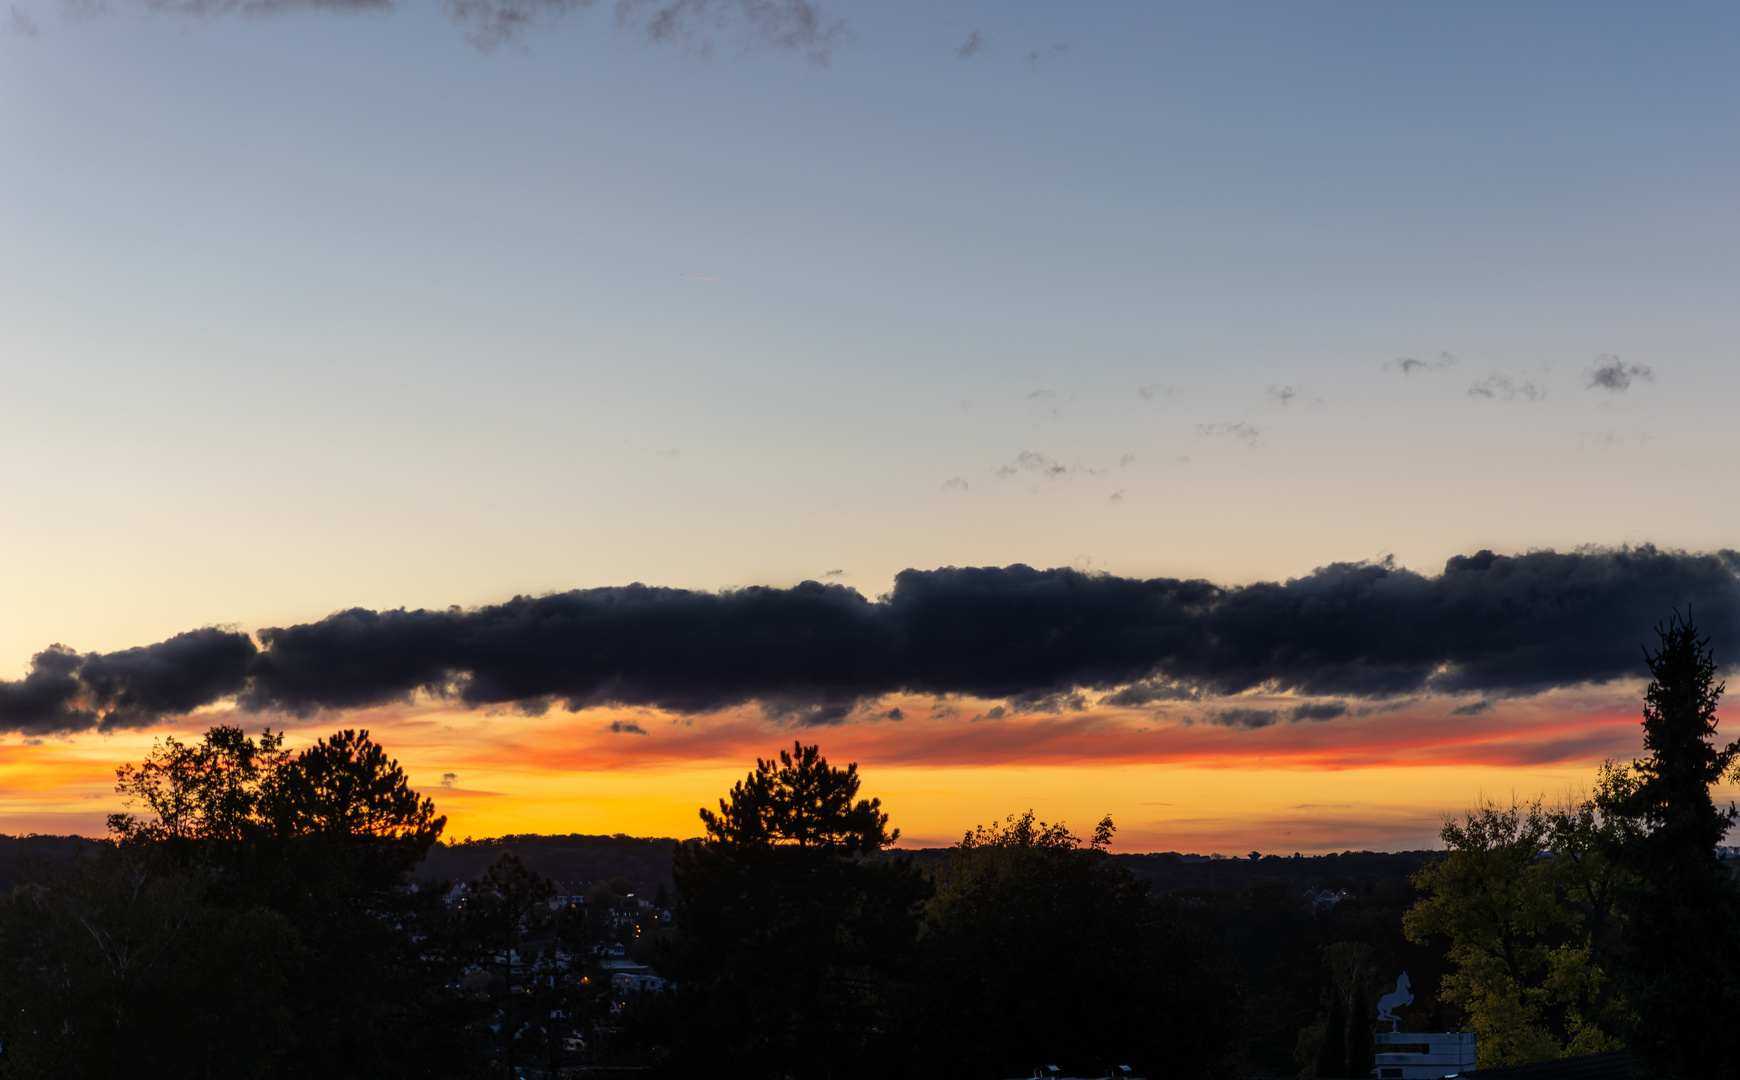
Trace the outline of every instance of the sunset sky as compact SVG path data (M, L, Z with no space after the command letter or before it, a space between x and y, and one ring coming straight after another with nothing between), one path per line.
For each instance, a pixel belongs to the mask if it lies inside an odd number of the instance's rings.
M102 832L117 764L220 721L287 729L298 746L340 727L369 727L450 818L450 837L536 831L678 835L754 761L800 738L859 768L909 843L935 844L1027 807L1085 830L1110 811L1124 850L1280 852L1429 846L1442 817L1484 797L1556 797L1589 784L1601 760L1635 756L1649 625L1690 602L1726 665L1739 659L1740 400L1740 10L1731 5L937 2L808 0L0 0L0 832Z

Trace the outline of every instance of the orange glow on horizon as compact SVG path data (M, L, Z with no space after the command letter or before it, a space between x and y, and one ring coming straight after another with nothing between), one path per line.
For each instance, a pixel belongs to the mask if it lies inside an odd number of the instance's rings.
M699 833L696 807L712 804L760 758L798 741L818 742L833 763L858 762L865 795L881 798L905 846L946 846L972 827L1029 809L1084 834L1108 811L1119 826L1117 849L1246 853L1431 847L1444 814L1462 811L1481 796L1553 799L1588 785L1602 759L1628 760L1641 752L1637 687L1588 689L1496 704L1478 715L1451 716L1457 702L1431 698L1323 722L1284 722L1251 731L1215 726L1212 709L1190 706L1168 712L1102 708L1057 715L987 718L986 702L894 700L907 720L858 720L832 727L794 728L768 722L752 707L695 719L613 708L527 716L511 710L469 710L430 700L287 723L290 746L304 746L340 727L368 728L448 818L448 838L534 832L690 836ZM0 832L102 833L106 814L123 808L112 789L116 765L141 758L162 734L192 738L212 723L233 722L257 731L267 719L217 708L159 730L0 743ZM1243 698L1238 705L1285 706L1286 700Z

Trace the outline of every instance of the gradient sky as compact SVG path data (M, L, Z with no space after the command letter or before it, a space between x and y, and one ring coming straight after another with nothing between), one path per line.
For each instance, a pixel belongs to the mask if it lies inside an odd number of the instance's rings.
M439 607L628 582L711 589L823 579L882 594L901 568L1015 563L1250 583L1386 555L1427 574L1458 553L1648 543L1696 552L1735 547L1740 240L1740 11L1727 5L819 3L826 39L783 48L717 0L681 41L657 41L604 5L545 12L514 39L483 49L434 2L340 15L291 4L277 14L17 0L0 33L0 677L17 678L45 644L114 651L201 626L285 626L347 607ZM824 753L855 758L911 837L940 840L1029 804L1083 826L1110 808L1136 848L1414 847L1475 796L1587 784L1599 759L1637 753L1635 684L1508 704L1476 725L1431 702L1363 719L1245 733L1100 711L1022 721L982 736L960 715L821 732ZM427 702L295 723L299 736L368 722L466 831L684 832L695 807L793 734L756 716L647 717L644 737L611 733L608 711L493 716ZM113 763L137 757L162 730L0 742L0 831L99 829Z

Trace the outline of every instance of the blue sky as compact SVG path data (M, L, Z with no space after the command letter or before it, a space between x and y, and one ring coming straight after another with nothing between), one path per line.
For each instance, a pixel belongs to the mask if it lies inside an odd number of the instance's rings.
M1727 5L832 3L826 63L727 25L687 44L653 43L600 7L545 21L493 51L470 44L436 4L363 15L179 16L114 0L98 18L18 5L0 48L0 477L4 667L13 675L46 642L116 649L206 624L279 625L350 606L442 605L633 580L714 588L828 575L875 594L903 567L1017 562L1248 581L1388 554L1427 571L1457 552L1650 542L1699 550L1733 546L1740 217L1736 212L1739 12ZM1599 357L1618 357L1628 387L1590 386Z

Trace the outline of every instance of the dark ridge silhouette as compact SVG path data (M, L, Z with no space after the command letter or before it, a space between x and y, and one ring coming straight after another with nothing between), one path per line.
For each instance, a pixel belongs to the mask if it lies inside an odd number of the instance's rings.
M1049 711L1086 704L1081 691L1104 692L1115 706L1268 689L1324 699L1288 713L1286 721L1333 720L1348 699L1381 700L1420 694L1478 694L1484 700L1636 675L1635 629L1666 607L1691 605L1723 656L1737 656L1740 552L1682 553L1648 547L1452 557L1434 578L1386 562L1333 564L1287 582L1225 587L1201 580L1143 579L1023 566L902 571L889 594L872 600L846 586L807 581L788 588L756 587L715 593L635 584L526 597L470 610L345 610L316 622L259 631L260 649L247 634L208 627L120 653L82 655L57 644L37 655L25 679L0 683L0 730L30 733L139 726L232 696L250 711L303 714L401 701L421 690L474 706L518 703L527 710L641 705L691 715L757 702L768 716L799 726L837 723L893 692L1003 699L1012 711Z
M652 901L662 886L667 892L672 886L671 864L674 838L582 834L563 835L518 834L494 838L437 843L415 873L421 878L443 881L468 881L480 878L486 869L505 855L514 855L531 871L569 887L592 885L619 876L632 882L636 895Z
M100 847L100 841L76 835L31 834L19 836L0 834L0 897L9 892L17 881L29 879L36 871L44 869L55 870L70 866L80 858L92 858Z

